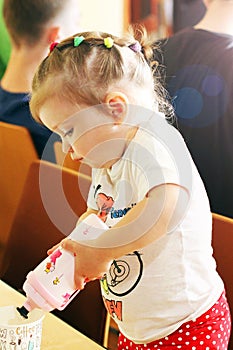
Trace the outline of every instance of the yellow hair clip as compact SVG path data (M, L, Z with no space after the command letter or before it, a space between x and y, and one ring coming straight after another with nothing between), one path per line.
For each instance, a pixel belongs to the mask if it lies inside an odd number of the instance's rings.
M110 37L106 37L108 38L104 38L104 44L107 48L111 48L113 46L114 42L112 38Z

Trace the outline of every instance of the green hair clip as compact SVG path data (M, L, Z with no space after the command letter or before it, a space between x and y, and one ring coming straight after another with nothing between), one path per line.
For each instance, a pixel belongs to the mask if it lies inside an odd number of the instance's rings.
M108 49L112 47L114 43L113 39L110 37L108 37L104 39L104 44Z
M73 41L74 47L78 47L84 40L85 38L82 36L78 36L74 37L74 43Z

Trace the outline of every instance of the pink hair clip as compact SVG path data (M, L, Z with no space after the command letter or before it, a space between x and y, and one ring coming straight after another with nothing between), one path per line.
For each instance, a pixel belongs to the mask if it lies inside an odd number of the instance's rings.
M54 49L59 43L57 42L52 42L50 45L49 52L50 54Z
M135 43L128 46L130 49L137 53L140 52L141 52L142 47L141 46L139 42L137 40Z

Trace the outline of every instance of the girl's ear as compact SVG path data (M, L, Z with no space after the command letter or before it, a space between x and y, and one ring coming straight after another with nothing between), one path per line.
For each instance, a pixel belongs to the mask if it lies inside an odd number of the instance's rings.
M105 103L107 108L111 114L114 119L114 123L116 124L120 124L125 118L127 114L128 108L128 100L127 96L123 93L119 92L112 92L107 94L104 100L104 104Z

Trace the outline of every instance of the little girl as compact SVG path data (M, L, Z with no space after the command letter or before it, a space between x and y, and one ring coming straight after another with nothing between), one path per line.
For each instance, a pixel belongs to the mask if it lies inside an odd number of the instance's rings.
M78 289L84 288L85 281L100 278L103 299L108 311L117 323L120 331L118 349L155 349L160 350L177 349L208 350L213 349L226 350L230 333L230 315L222 281L216 270L216 264L212 256L211 238L212 218L204 186L180 134L165 119L162 109L165 105L159 84L153 77L152 48L144 28L134 27L122 38L100 32L87 32L78 34L52 46L50 54L40 65L34 79L30 106L34 118L61 136L65 153L70 151L71 157L92 167L92 181L87 204L88 208L80 220L94 211L110 228L96 239L85 244L65 239L62 243L63 247L75 254L75 282Z

